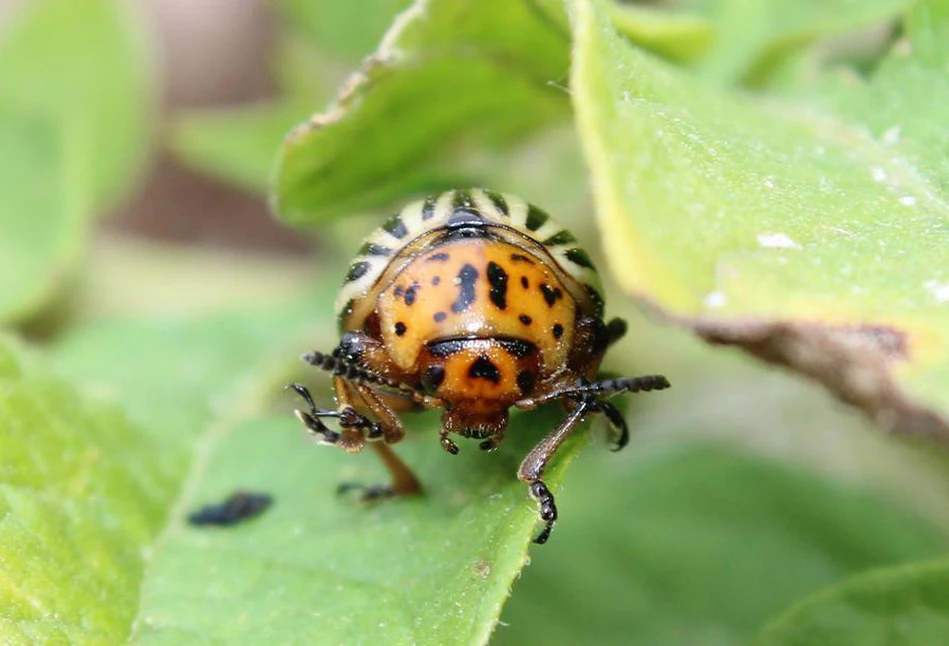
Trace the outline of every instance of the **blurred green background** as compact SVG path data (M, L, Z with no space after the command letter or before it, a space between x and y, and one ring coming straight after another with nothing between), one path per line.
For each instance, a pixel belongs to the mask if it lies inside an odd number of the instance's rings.
M838 602L832 587L870 570L938 558L949 537L949 484L944 453L891 438L815 385L647 318L607 269L599 241L613 234L595 219L591 183L568 100L569 24L559 1L486 2L463 27L450 21L473 4L430 0L431 24L412 22L398 48L411 53L389 70L368 68L368 90L339 105L357 115L321 139L303 139L278 154L290 128L325 110L351 73L372 53L407 0L227 0L177 1L37 0L0 5L0 314L5 330L0 347L0 637L2 643L250 643L743 644L811 593L825 599L830 626L799 619L808 630L765 633L762 643L949 644L940 593L906 592L928 613L899 615L917 629L888 634L889 616L875 605ZM359 240L410 195L471 183L515 192L543 207L569 227L599 261L609 294L607 313L629 319L630 335L606 360L611 372L668 374L673 390L632 400L628 413L634 439L623 453L609 454L596 424L567 451L574 463L558 467L560 522L549 544L526 552L535 512L513 475L516 462L555 420L544 416L517 418L516 432L496 459L466 449L457 461L440 453L431 416L422 418L405 451L431 489L431 497L366 509L331 494L338 481L379 477L375 463L305 443L281 385L302 378L329 403L329 383L297 366L297 355L335 342L330 303ZM844 63L859 74L874 69L893 41L910 2L824 3L709 1L673 4L598 4L628 38L661 59L733 92L799 90L814 61ZM246 527L204 533L184 526L186 512L241 486L269 491L276 507ZM480 49L532 69L541 82L526 85L467 54ZM453 75L476 94L479 103L444 80ZM374 103L374 83L397 98ZM272 217L278 204L297 230Z

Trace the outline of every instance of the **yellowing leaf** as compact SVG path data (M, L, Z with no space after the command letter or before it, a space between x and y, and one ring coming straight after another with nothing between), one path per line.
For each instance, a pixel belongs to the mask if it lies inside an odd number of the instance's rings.
M944 111L937 107L949 102L949 83L942 62L949 40L939 38L949 18L942 2L920 3L908 19L909 38L867 83L849 76L809 99L752 96L709 84L658 61L624 42L615 32L600 1L576 0L573 97L611 267L626 291L714 343L735 344L769 361L788 366L820 381L839 397L862 408L880 424L895 431L949 440L946 393L949 382L949 317L945 252L949 238L945 190L948 166L943 152L949 144Z

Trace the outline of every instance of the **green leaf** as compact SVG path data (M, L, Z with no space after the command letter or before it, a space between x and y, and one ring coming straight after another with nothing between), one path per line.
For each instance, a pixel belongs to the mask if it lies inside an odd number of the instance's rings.
M180 457L173 481L181 487L147 561L132 640L142 644L198 639L229 642L293 641L297 635L319 632L323 640L419 641L426 636L440 643L485 643L524 559L537 519L536 507L515 475L520 458L564 415L559 407L514 417L505 447L490 455L477 450L477 442L464 442L460 456L448 456L437 443L438 414L407 415L411 436L396 449L421 476L427 492L420 497L366 506L334 492L339 482L383 482L385 473L373 455L349 456L339 450L311 445L289 408L299 403L280 387L295 377L309 380L320 405L331 405L329 376L309 370L293 376L286 367L304 350L332 347L336 327L328 310L329 289L296 306L271 309L254 315L217 316L202 322L178 323L172 321L95 323L67 336L55 351L62 373L82 377L83 390L104 404L123 405L149 442L160 443L163 453ZM183 523L186 513L227 496L238 488L271 493L276 503L262 518L231 529L196 529ZM581 433L561 451L547 478L555 492L565 465L584 442ZM274 397L279 399L281 412L269 411Z
M398 11L408 6L408 0L374 0L355 3L344 0L275 0L284 24L275 53L275 81L280 95L271 102L234 107L188 111L174 121L169 144L174 153L189 166L260 194L266 194L270 187L279 149L288 132L311 114L315 106L325 105L349 72L373 50Z
M768 625L755 643L760 646L808 646L815 643L830 646L848 646L855 643L864 646L914 646L924 644L940 644L949 642L949 599L946 592L949 581L949 562L940 560L914 564L858 575L843 583L811 596Z
M567 102L562 87L568 63L567 36L558 17L531 3L490 0L476 3L440 0L432 2L418 1L397 20L378 50L347 85L334 107L296 129L286 141L278 169L275 198L279 215L290 224L305 225L342 213L384 204L409 192L453 185L464 175L463 161L466 144L476 142L479 147L511 143L566 115Z
M513 581L525 562L528 542L536 521L536 509L515 474L518 462L533 442L563 414L558 410L520 416L512 420L508 445L494 455L481 454L474 442L463 444L460 456L446 455L437 442L438 415L408 416L411 438L395 448L417 470L427 489L424 496L367 506L334 492L339 482L382 483L386 477L373 456L348 456L340 451L307 444L298 423L286 414L262 417L223 428L185 499L187 510L222 499L236 488L267 491L275 498L274 508L260 519L228 530L195 529L175 523L157 548L143 592L140 622L134 638L137 643L172 643L188 636L226 643L294 642L300 634L319 634L319 642L478 644L486 642ZM577 443L565 450L551 470L552 481L558 482L566 459L576 451Z
M0 586L3 608L0 631L6 644L62 643L121 643L129 633L144 567L142 550L156 538L175 490L174 476L181 468L181 454L150 439L115 407L98 405L83 400L68 383L56 377L32 354L5 337L0 340L0 489L0 550L3 564Z
M793 100L739 94L699 80L650 57L618 38L601 3L576 0L573 96L581 137L590 168L608 261L619 282L631 294L714 343L738 345L760 357L815 378L843 400L859 406L884 427L911 434L949 440L949 422L944 415L949 374L949 314L944 303L949 282L943 258L947 240L945 188L949 166L941 153L949 144L944 112L938 108L949 100L949 84L942 64L949 41L938 36L948 24L944 2L918 3L908 20L909 43L893 52L868 83L849 76L831 84L818 96Z
M615 2L609 5L612 19L617 30L621 32L639 46L678 62L691 62L705 55L715 40L715 28L710 19L696 13L671 11L667 8L638 5Z
M828 480L818 474L731 449L704 444L640 451L632 460L586 455L572 468L559 504L565 520L546 550L536 552L517 585L493 640L495 644L570 643L726 646L744 644L757 633L763 621L796 598L862 569L929 557L945 549L946 539L933 527L896 506ZM868 640L852 639L832 643L871 644ZM830 644L827 640L816 638L800 644ZM914 643L943 643L939 640Z
M705 0L696 3L698 11L714 24L715 39L707 54L695 65L702 74L722 82L762 85L781 64L816 41L833 36L847 34L896 19L914 4L912 0L771 0Z
M8 17L0 41L0 106L38 115L55 123L71 121L78 127L85 143L83 163L96 205L104 206L114 201L141 172L148 153L153 95L150 60L140 18L132 5L122 0L39 0L23 4Z
M0 207L0 320L22 320L34 315L63 289L85 243L93 211L113 201L142 168L148 144L149 78L142 38L127 4L116 0L94 0L78 3L68 0L40 0L11 11L0 38L0 177L4 178Z
M265 195L270 185L279 147L287 132L306 115L307 109L302 104L282 103L278 101L254 106L189 112L175 121L168 144L178 157L194 168L255 192Z
M87 142L79 136L73 122L47 120L0 108L0 177L4 177L4 187L0 194L0 320L21 319L34 312L59 288L86 237L89 196L85 186L81 151Z

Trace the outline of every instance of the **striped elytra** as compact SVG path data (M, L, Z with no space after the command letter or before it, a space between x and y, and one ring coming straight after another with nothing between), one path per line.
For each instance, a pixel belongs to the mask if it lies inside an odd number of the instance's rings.
M602 316L602 290L597 272L586 252L579 246L576 237L540 208L526 202L517 196L477 188L450 191L410 203L399 212L389 218L365 240L350 268L336 302L335 310L338 317L345 319L358 299L371 297L372 288L397 258L404 257L406 249L420 238L438 231L460 231L459 235L477 236L479 232L489 236L502 229L521 234L525 249L510 262L524 262L541 253L583 287L597 315Z

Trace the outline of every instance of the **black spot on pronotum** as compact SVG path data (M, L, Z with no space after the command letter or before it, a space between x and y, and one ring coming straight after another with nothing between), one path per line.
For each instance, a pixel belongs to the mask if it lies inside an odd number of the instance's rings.
M549 220L549 215L544 211L533 205L529 205L528 212L525 224L530 231L536 231Z
M532 321L532 318L528 315L524 314L520 314L518 318L521 323L525 325L531 325Z
M454 313L459 313L467 310L474 301L475 297L475 286L479 273L471 264L466 263L461 268L456 278L459 290L459 294L456 300L452 305L451 308Z
M395 334L400 337L404 335L407 330L407 327L405 323L400 321L401 322L396 322L394 326Z
M450 356L464 349L469 340L466 339L449 339L441 341L433 342L428 347L429 351L434 357L443 358Z
M506 299L507 291L508 275L504 268L492 261L487 265L487 276L490 286L489 298L494 305L502 310L506 309L507 304Z
M559 339L562 337L564 330L563 326L559 323L555 323L552 328L552 333L555 339Z
M446 312L443 312L439 311L441 312L436 312L433 316L433 320L436 322L443 322L447 317L447 316Z
M520 281L523 288L527 289L529 286L529 282L526 276L521 276Z
M450 256L447 252L438 252L427 257L425 262L444 261L449 260Z
M565 252L565 256L573 263L582 267L593 269L594 265L586 252L582 249L574 247Z
M431 280L431 285L436 286L440 284L441 280L440 276L434 276Z
M366 261L355 262L350 268L345 278L346 282L351 282L357 280L367 273L370 268L370 263Z
M407 306L411 306L415 303L417 296L417 286L412 284L405 292L404 297L404 301Z
M552 307L556 301L563 297L563 294L561 289L557 287L552 287L545 283L541 283L540 290L547 304Z
M409 232L402 218L398 214L389 218L382 226L383 229L395 237L401 239L408 235Z
M427 198L424 202L421 213L421 217L423 221L431 219L434 215L435 208L438 197L432 196Z
M481 355L471 365L468 372L469 377L476 379L485 379L496 384L500 382L501 375L497 367L488 357Z
M515 338L497 338L496 341L503 349L515 357L520 359L528 356L532 354L536 351L536 346L531 342Z
M509 208L506 201L502 195L493 191L487 190L483 192L503 216L509 216Z
M272 504L272 497L268 494L243 491L235 491L222 503L205 506L189 515L188 520L189 524L196 526L229 526L237 524L258 516Z
M516 263L519 262L523 262L529 264L536 264L534 260L527 256L522 254L517 253L513 253L510 257L512 261Z
M557 246L577 242L577 241L573 234L566 230L562 230L546 239L541 243L547 246Z
M422 386L425 390L430 392L436 390L444 380L446 374L445 367L438 365L434 365L427 368L423 373L421 379Z
M358 255L379 256L387 256L392 252L389 248L375 244L367 241L358 251Z
M393 291L393 295L397 298L401 298L404 294L405 292L404 287L400 286L396 286Z
M536 376L533 372L526 370L517 374L516 381L518 387L523 395L529 395L534 389Z

